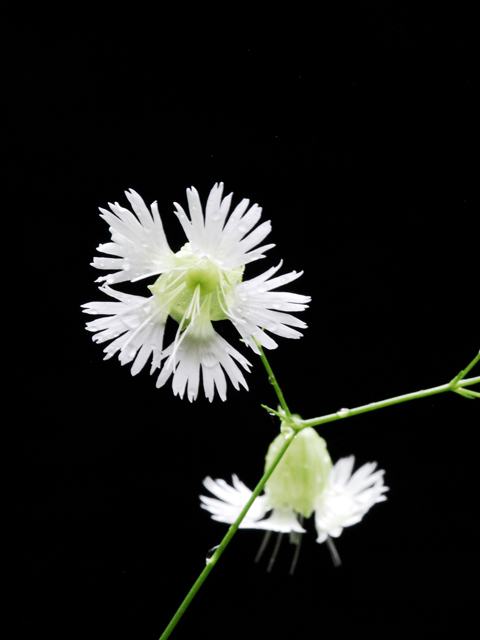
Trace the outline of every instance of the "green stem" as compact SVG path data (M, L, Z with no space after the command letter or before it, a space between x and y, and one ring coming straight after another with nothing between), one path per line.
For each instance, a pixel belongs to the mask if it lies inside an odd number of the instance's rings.
M460 371L457 375L450 383L452 389L456 386L458 386L458 382L462 380L465 376L475 365L480 359L480 350L479 353L469 364L464 370Z
M449 391L455 391L459 388L475 384L480 383L480 376L473 378L465 379L457 381L453 389L450 383L412 393L394 397L389 399L365 405L351 409L342 409L335 413L307 420L302 420L299 430L309 427L317 426L323 424L341 419L355 416L367 412L372 411L403 402Z
M211 557L207 560L207 564L185 598L167 627L161 636L159 640L166 640L176 626L183 614L211 571L238 529L239 526L249 509L264 487L269 478L294 439L290 436L285 442L271 466L267 470L253 492L251 497L241 512L237 519L230 527L227 533Z
M458 394L463 396L464 397L472 399L473 398L480 398L480 393L470 390L466 390L462 388L456 388L454 391Z
M287 416L287 417L291 418L291 414L275 376L266 357L262 347L256 339L252 335L252 338L257 346L260 352L260 356L268 375L269 381L273 386L279 400L281 406ZM280 415L276 412L274 411L275 414Z

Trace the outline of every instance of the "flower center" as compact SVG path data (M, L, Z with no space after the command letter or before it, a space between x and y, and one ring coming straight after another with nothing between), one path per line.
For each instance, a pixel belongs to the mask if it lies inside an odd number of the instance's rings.
M156 299L160 308L182 326L182 330L188 327L197 314L200 304L203 304L205 296L209 296L208 305L209 316L211 321L225 320L229 317L226 311L232 298L235 285L242 281L244 266L240 266L229 270L224 270L216 265L206 257L201 258L193 254L188 242L174 255L174 263L171 269L162 273L155 283L148 286ZM193 297L197 301L195 306L191 306Z
M189 290L194 293L198 285L200 288L200 295L204 296L215 290L219 282L219 278L218 269L211 262L207 262L203 265L195 265L187 270L185 278L185 282Z

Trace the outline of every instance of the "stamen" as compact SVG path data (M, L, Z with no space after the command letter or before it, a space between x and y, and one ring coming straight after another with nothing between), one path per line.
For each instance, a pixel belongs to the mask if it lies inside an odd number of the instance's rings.
M290 575L293 575L298 561L301 545L302 539L302 535L298 533L298 538L292 543L296 546L289 572Z
M174 342L174 348L166 366L167 368L172 367L174 371L176 367L175 359L177 351L196 319L202 312L205 306L210 304L210 296L207 295L202 303L200 303L201 293L201 288L198 284L187 309L177 330ZM182 336L179 339L179 335L186 319L190 319L190 324L183 332Z
M176 367L176 355L179 347L183 341L188 331L188 326L185 330L180 338L179 337L185 322L185 320L191 318L190 327L199 312L200 285L197 285L187 309L183 316L176 333L173 350L169 360L169 366L173 365L173 371Z
M158 296L155 296L157 303L164 312L167 307L167 315L170 308L170 304L178 295L182 290L186 288L186 284L183 282L171 292L168 297L163 300L159 304ZM170 288L170 286L166 289Z
M160 310L157 310L146 318L146 320L133 331L128 339L122 347L120 352L123 352L130 343L147 324L154 318L158 315L160 314Z
M259 562L271 537L272 533L272 530L266 530L264 535L259 549L255 557L254 562L257 563Z
M115 316L121 316L132 312L132 307L128 306L122 311L115 313ZM136 309L144 306L150 303L151 298L145 298L135 306ZM108 291L108 287L103 286L98 289L102 291L108 295L112 295ZM126 303L120 298L115 298L121 303ZM112 313L107 315L113 315ZM110 297L115 297L114 295Z
M277 536L277 538L274 549L267 568L267 573L270 573L274 563L279 550L283 535L283 533L279 532Z
M131 282L136 282L149 277L162 275L164 273L169 273L176 270L182 272L188 270L189 266L180 266L178 267L168 267L163 269L159 271L158 270L141 275L131 280Z
M290 534L290 543L295 545L296 547L290 568L289 573L291 575L293 575L295 569L298 561L302 540L303 535L301 533L292 531ZM304 517L300 514L298 518L301 525L303 525Z
M337 567L341 566L342 563L339 555L335 545L332 539L328 534L327 537L326 542L330 552L334 566Z
M132 279L131 282L137 282L143 279L157 275L161 274L163 272L156 271L145 274L143 274Z
M178 267L171 270L173 271L177 270L180 271L179 275L175 278L167 285L166 290L170 289L175 286L175 285L179 280L183 278L184 274L185 271L188 270L188 267Z

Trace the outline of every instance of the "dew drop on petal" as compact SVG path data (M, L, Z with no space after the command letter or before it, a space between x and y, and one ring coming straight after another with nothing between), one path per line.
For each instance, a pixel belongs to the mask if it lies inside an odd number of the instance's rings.
M212 368L215 367L218 362L218 359L212 354L208 354L208 353L203 355L202 360L202 365L208 368Z
M251 225L242 221L238 226L238 231L239 231L243 234L245 234L250 229Z

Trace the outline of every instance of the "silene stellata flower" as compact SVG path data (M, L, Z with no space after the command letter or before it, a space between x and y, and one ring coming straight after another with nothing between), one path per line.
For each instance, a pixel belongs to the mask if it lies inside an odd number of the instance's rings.
M299 338L306 324L289 313L305 310L310 300L308 296L274 290L297 279L304 272L275 276L282 263L249 280L243 280L245 265L261 258L274 244L258 246L271 231L270 220L254 228L261 216L261 209L256 203L249 208L249 200L243 199L228 216L233 193L222 199L223 183L215 184L209 195L204 215L198 192L193 187L187 190L189 217L179 204L174 203L176 215L185 233L187 241L176 254L169 248L156 202L149 208L134 190L124 192L134 212L117 203L109 204L110 210L100 209L102 218L110 225L111 241L98 247L98 251L116 257L95 257L91 266L116 272L96 279L102 283L100 290L115 300L83 304L84 313L105 316L87 323L87 329L95 333L93 340L99 343L112 341L104 350L106 360L117 354L122 365L132 362L131 373L137 375L151 358L150 374L160 369L156 385L161 388L173 374L173 392L183 398L186 390L189 401L197 399L201 374L206 398L213 400L215 388L222 400L226 399L226 374L236 389L248 387L239 365L249 372L250 362L214 330L212 322L230 320L246 344L255 352L259 351L252 336L266 349L276 348L277 344L270 334L288 338ZM109 286L137 281L157 275L157 280L149 287L149 296L130 295ZM169 316L178 324L175 339L164 349L164 331Z
M288 533L292 544L296 547L290 573L294 570L298 557L302 535L305 531L303 526L304 520L314 515L318 543L327 542L334 563L337 567L341 561L332 539L340 536L344 528L360 522L369 509L376 503L386 500L384 493L388 490L383 481L384 470L376 470L377 463L373 462L365 464L352 474L355 460L353 456L339 459L333 466L325 442L313 428L306 428L296 433L295 438L265 485L264 493L256 498L238 528L265 529L267 531L255 561L259 560L267 544L272 532L278 532L277 541L268 567L270 571L277 554L283 534ZM221 479L204 478L204 487L216 498L200 495L201 507L211 513L212 519L229 524L234 523L253 494L236 475L232 475L232 486ZM265 470L270 467L284 443L284 435L280 433L270 445L265 462Z

